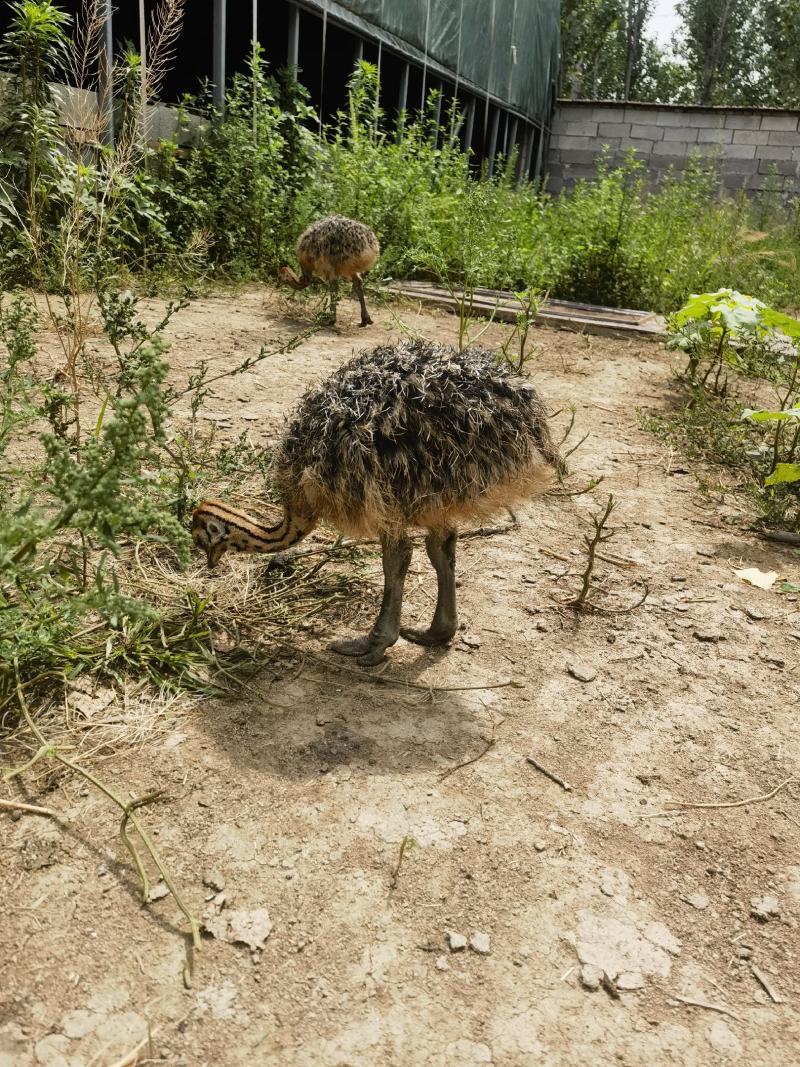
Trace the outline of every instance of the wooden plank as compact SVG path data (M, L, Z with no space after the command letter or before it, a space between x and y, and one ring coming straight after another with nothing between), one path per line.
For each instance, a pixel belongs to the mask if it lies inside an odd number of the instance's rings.
M654 313L632 309L619 309L549 299L543 302L535 319L537 323L557 328L602 335L660 340L665 334L665 324L663 318ZM461 289L453 289L453 296L447 288L432 282L418 281L390 282L390 288L397 294L454 312L458 310L462 294ZM512 293L476 287L470 301L472 313L480 317L493 317L499 321L514 322L521 308Z

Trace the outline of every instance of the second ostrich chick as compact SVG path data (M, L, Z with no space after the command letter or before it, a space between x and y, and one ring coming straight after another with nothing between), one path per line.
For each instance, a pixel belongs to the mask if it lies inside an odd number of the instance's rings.
M275 483L284 504L283 520L268 527L221 502L205 501L193 512L192 537L213 567L226 550L274 553L296 544L324 519L350 535L378 537L383 550L384 592L379 615L367 636L333 642L331 649L375 666L400 636L423 645L447 644L457 630L455 571L457 527L464 520L480 520L544 489L564 466L549 434L544 405L529 380L498 364L495 354L477 347L464 351L423 341L409 341L360 354L303 397L276 452ZM412 554L409 527L426 528L426 550L437 577L438 597L431 625L423 630L401 627L402 590Z
M362 275L374 265L380 250L375 234L367 225L340 215L334 215L319 220L311 225L301 234L296 246L296 254L301 270L300 279L289 266L280 267L277 280L296 290L306 289L315 275L329 284L330 296L329 323L335 326L338 297L338 281L343 278L352 281L354 294L360 302L362 327L373 324L366 306Z

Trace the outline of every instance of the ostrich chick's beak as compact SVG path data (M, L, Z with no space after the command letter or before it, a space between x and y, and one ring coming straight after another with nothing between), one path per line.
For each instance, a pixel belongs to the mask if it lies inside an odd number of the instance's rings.
M223 541L215 544L209 544L206 548L207 562L209 569L214 569L227 548L227 544Z

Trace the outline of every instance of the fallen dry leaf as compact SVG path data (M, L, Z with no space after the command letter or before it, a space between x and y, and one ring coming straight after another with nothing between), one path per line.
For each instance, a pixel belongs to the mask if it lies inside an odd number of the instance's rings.
M770 571L765 573L757 568L747 568L740 570L733 571L736 576L747 583L764 590L769 590L778 578L777 572Z
M203 922L203 930L217 939L229 942L246 944L254 952L260 950L272 930L272 924L266 908L250 910L234 910L206 918Z

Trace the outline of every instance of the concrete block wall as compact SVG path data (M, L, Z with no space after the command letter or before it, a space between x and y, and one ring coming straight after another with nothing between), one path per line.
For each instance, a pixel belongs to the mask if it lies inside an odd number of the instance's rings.
M547 164L548 188L553 193L569 187L578 179L595 177L595 161L607 145L612 161L618 163L631 148L644 163L654 185L668 168L683 169L692 154L719 157L722 185L731 192L743 190L754 193L768 187L777 189L788 196L800 194L800 112L765 109L677 106L619 102L563 101L559 100L552 127Z

